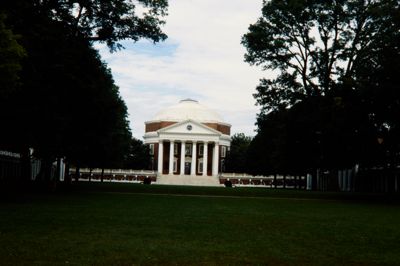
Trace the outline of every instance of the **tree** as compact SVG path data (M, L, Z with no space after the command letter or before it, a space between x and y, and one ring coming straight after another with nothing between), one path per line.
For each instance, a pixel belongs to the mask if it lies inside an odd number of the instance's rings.
M14 90L17 85L19 79L18 75L22 67L21 65L21 61L26 55L24 48L18 43L18 37L4 24L5 16L4 14L0 13L0 95L1 95L0 99L4 99L9 94L11 90Z
M262 107L257 119L258 133L250 147L250 153L257 156L261 154L260 149L268 150L268 155L261 155L262 163L270 166L266 168L261 166L261 171L309 171L313 168L341 168L360 163L371 166L377 163L377 135L382 131L395 129L397 124L399 96L394 84L398 84L399 71L397 66L399 35L399 2L391 0L377 1L314 1L298 0L276 1L264 1L261 18L254 24L249 26L249 32L243 36L242 43L248 49L244 59L251 64L260 65L266 70L274 70L279 71L275 79L262 79L255 95L257 103Z
M141 169L149 169L150 163L150 152L148 146L144 144L141 140L134 138L132 138L130 142L129 149L129 154L126 159L125 162L125 168L138 170Z
M130 0L111 0L107 1L97 0L58 0L44 1L36 0L32 1L16 0L4 0L0 6L4 8L10 13L14 14L14 19L18 19L22 22L27 22L34 23L35 21L30 20L31 16L24 12L33 12L47 17L55 22L63 22L64 26L70 29L73 36L80 37L92 42L94 41L106 43L111 50L114 51L123 47L119 42L126 39L130 39L136 41L141 38L148 38L156 42L166 39L167 36L162 32L160 26L166 23L161 19L167 14L168 0L138 0L134 1ZM22 15L27 15L27 17L21 16Z
M122 165L129 147L131 135L127 119L127 109L109 70L93 47L93 42L105 42L112 51L122 48L120 41L127 39L135 41L141 38L147 38L157 42L166 38L160 27L164 22L161 18L166 15L167 0L156 1L142 0L135 1L123 0L101 1L97 0L81 1L68 0L42 1L7 0L0 3L0 8L7 16L5 22L7 27L20 37L19 41L29 55L22 61L21 86L12 96L8 104L16 112L8 112L3 121L17 121L8 125L16 134L8 134L8 138L1 138L1 142L21 146L25 151L29 147L35 148L35 155L49 162L57 158L66 157L68 161L80 165L104 167Z
M275 0L269 1L263 1L262 16L255 24L250 25L248 33L243 36L242 43L247 49L245 59L248 63L262 66L265 69L276 70L280 72L275 79L262 79L255 95L257 102L261 107L261 116L273 110L289 107L298 102L308 97L325 95L333 92L339 82L352 84L357 78L355 74L358 68L372 60L370 52L378 40L382 29L382 20L377 10L382 10L398 6L397 1L358 1L354 0L342 1Z
M60 36L52 38L48 37L48 41L42 50L36 49L31 51L35 56L29 58L29 63L36 67L36 72L27 71L23 73L24 80L29 80L23 85L24 90L19 100L25 103L21 108L24 112L25 125L30 129L26 131L29 140L29 145L35 149L35 155L48 163L44 165L49 165L54 159L65 157L67 162L72 163L77 166L100 167L121 167L127 152L131 135L127 118L127 108L112 77L111 72L101 60L97 51L87 45L87 41L73 39L68 42ZM59 50L49 49L56 44ZM49 179L48 173L42 178ZM76 64L77 57L81 63ZM32 91L28 88L37 88ZM33 39L32 44L37 40Z
M398 2L396 6L376 11L382 30L380 33L371 53L372 60L368 62L363 62L362 66L358 69L357 75L359 76L360 96L365 103L365 108L370 119L371 124L375 127L376 133L382 137L385 135L385 145L390 143L391 149L400 150L400 141L399 137L400 127L400 93L398 89L398 85L400 81L400 34L399 30L400 26L400 3ZM396 153L396 151L391 152Z
M243 173L248 173L247 160L247 151L252 139L251 137L247 136L243 133L237 133L232 136L230 150L227 156L226 161L226 172Z
M4 22L6 17L3 13L0 13L0 120L3 124L2 129L0 132L0 140L8 139L15 134L16 121L8 115L13 109L10 103L10 99L17 89L20 84L20 79L19 75L22 67L21 62L26 55L24 48L18 43L18 36L14 34L10 28L7 28ZM0 146L2 148L14 148L9 143L1 141Z

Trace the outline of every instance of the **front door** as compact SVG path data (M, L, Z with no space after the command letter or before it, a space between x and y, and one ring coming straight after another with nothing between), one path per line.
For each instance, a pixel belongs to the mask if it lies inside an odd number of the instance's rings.
M186 175L190 175L191 167L191 162L185 162L185 169L184 174Z

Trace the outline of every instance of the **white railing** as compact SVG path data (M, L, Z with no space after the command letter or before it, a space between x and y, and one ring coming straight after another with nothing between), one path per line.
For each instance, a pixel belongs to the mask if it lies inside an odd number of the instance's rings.
M156 171L148 170L142 170L122 169L104 169L104 175L130 175L149 175L153 176L156 175ZM81 174L93 174L93 175L102 173L102 169L98 168L92 168L94 169L86 168L80 168L79 170ZM76 170L76 168L70 168L70 174L73 174Z
M274 178L274 176L259 176L261 175L254 176L249 174L243 173L224 173L220 174L220 177L224 178L228 178L239 179L237 178L244 179L250 179L261 180L259 179L268 180L273 180Z

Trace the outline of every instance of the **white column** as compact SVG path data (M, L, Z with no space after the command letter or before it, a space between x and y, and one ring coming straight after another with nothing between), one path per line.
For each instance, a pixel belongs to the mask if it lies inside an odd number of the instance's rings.
M214 146L213 155L213 159L212 174L213 176L217 176L218 174L219 156L219 145L217 141Z
M163 143L160 139L159 143L158 154L158 167L157 169L159 174L162 175L163 169Z
M171 140L170 143L169 160L169 174L172 175L173 173L174 157L174 141Z
M307 190L311 190L312 188L312 176L311 174L307 174L306 181L306 188Z
M185 143L183 140L181 143L181 154L180 171L180 175L184 175L185 165Z
M191 170L191 174L192 176L196 175L196 161L197 157L196 142L193 141L192 146L192 155Z
M203 147L204 147L203 150L203 176L207 176L208 166L207 168L208 164L208 143L206 142L204 142Z

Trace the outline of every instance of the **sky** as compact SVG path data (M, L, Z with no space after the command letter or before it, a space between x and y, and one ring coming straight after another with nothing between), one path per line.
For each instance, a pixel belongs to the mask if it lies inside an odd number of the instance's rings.
M266 75L260 68L244 62L245 49L240 42L242 37L247 31L249 25L256 22L261 13L262 0L169 0L168 14L163 30L169 37L166 41L156 44L146 40L141 40L135 43L126 41L120 43L126 46L124 50L112 53L103 45L97 46L103 59L111 69L116 83L120 88L120 93L128 108L130 124L133 136L141 140L144 133L144 122L152 119L158 111L173 105L186 98L198 100L202 104L218 112L226 122L232 124L231 133L244 133L251 136L255 135L255 121L259 108L255 104L255 100L252 96L260 79Z

